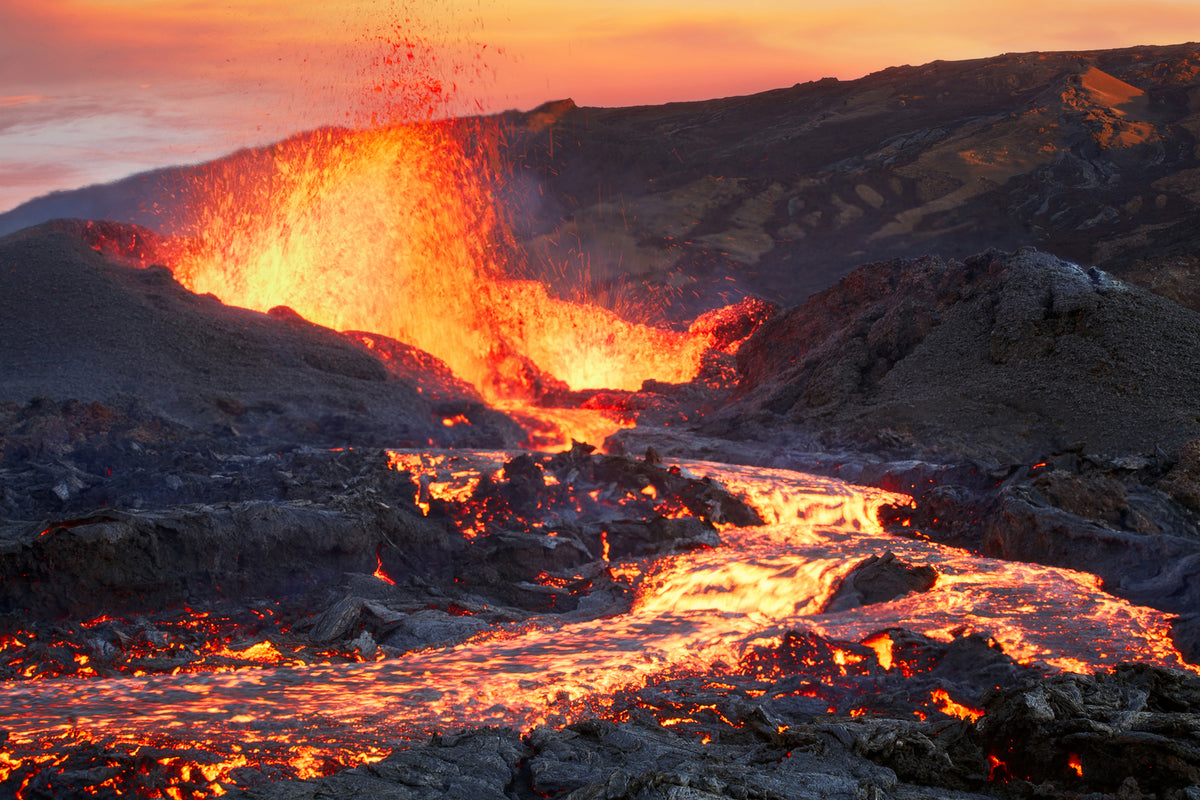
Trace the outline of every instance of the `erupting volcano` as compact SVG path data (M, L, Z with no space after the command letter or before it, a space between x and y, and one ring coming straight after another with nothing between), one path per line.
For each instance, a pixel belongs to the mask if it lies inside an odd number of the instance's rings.
M1200 420L1200 314L1104 272L1031 248L954 258L901 258L900 229L918 242L965 229L960 217L1014 180L1050 185L1088 158L1092 178L1161 145L1153 186L1165 200L1123 199L1116 176L1095 191L1105 206L1051 246L1078 247L1077 233L1136 217L1156 235L1173 227L1199 168L1194 147L1200 53L1167 48L900 69L840 90L824 81L762 98L620 112L559 104L482 119L397 121L316 131L190 169L173 204L159 194L157 231L117 221L53 221L0 238L0 292L11 298L0 387L0 790L13 797L189 797L818 798L1194 797L1200 785ZM761 296L770 252L786 264L804 239L818 252L837 234L895 252L803 296ZM1006 88L1021 111L974 108L951 92L922 94L947 71ZM802 131L827 161L791 178L762 172ZM667 159L596 144L621 129L652 154L684 144L740 174L702 173L702 157ZM886 111L920 130L846 138L847 123ZM575 275L557 256L577 258L595 244L597 274ZM1026 114L1042 121L1035 156L1021 151ZM774 288L805 283L789 272Z
M354 334L373 348L381 335L439 357L457 376L474 386L489 404L561 429L549 442L539 432L532 442L568 444L573 437L602 440L623 424L613 411L573 409L573 417L536 411L538 401L551 406L556 395L589 389L638 390L646 380L685 384L700 372L703 354L716 344L711 332L676 331L625 320L612 310L553 297L539 281L514 279L516 254L491 195L499 180L499 126L482 122L396 126L364 131L325 131L278 144L266 158L226 160L203 176L202 201L179 226L191 234L169 258L178 281L194 292L213 294L229 304L264 311L285 306L316 323Z

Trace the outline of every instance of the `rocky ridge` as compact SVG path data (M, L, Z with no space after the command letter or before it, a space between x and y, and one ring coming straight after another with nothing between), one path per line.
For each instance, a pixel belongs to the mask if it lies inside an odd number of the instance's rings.
M0 289L7 307L0 321L0 402L21 406L38 397L141 407L149 414L201 434L330 446L464 444L487 447L515 444L523 435L515 423L484 405L473 389L457 380L432 356L379 336L346 335L312 324L282 306L267 314L226 306L213 296L192 294L177 283L167 267L129 262L132 253L154 252L135 243L122 247L122 240L154 235L125 226L71 220L45 224L0 239ZM473 424L446 428L441 419L459 414ZM13 424L36 425L10 405Z
M1200 399L1200 315L1093 268L1085 268L1031 249L1009 254L992 252L959 262L933 258L880 262L863 266L835 286L772 318L738 351L738 394L732 405L705 420L705 431L753 439L755 426L779 425L827 442L902 448L943 457L973 457L999 464L1035 463L1050 454L1067 451L1110 456L1168 454L1200 435L1200 422L1193 413Z

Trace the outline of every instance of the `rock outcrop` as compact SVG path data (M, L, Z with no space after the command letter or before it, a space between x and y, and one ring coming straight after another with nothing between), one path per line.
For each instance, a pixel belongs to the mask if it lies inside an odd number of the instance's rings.
M882 262L864 266L833 287L767 322L738 352L740 400L707 421L709 432L753 439L755 426L771 429L782 425L828 441L980 459L996 464L1034 463L1046 455L1070 450L1090 454L1148 454L1173 452L1200 433L1194 410L1200 402L1200 315L1092 268L1085 268L1027 248L1012 254L992 252L960 262L931 258Z

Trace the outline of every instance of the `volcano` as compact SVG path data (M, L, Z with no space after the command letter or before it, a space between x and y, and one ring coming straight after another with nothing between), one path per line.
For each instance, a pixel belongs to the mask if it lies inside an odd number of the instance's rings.
M0 788L12 797L874 797L1193 797L1200 789L1200 322L1193 279L1200 49L1184 46L1020 55L892 69L850 83L827 80L744 98L631 109L585 109L563 100L526 113L364 130L322 130L216 161L40 199L0 217L0 342Z

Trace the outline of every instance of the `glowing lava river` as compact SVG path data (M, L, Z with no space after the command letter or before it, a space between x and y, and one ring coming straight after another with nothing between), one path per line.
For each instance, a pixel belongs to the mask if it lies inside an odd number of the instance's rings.
M1102 592L1095 577L1084 573L980 558L913 537L890 536L875 519L880 505L908 501L902 496L787 471L691 462L677 465L682 472L711 477L755 507L768 525L742 528L722 526L720 546L608 565L609 573L635 590L632 605L616 615L547 615L485 630L464 643L370 663L324 666L251 668L231 672L113 679L61 679L9 683L0 690L0 727L9 733L0 768L6 777L24 764L54 765L63 748L90 742L109 750L125 748L161 763L179 762L195 794L221 794L236 783L239 766L287 765L286 775L312 775L380 758L400 742L465 727L560 725L585 717L613 715L613 697L652 681L688 674L735 672L750 652L776 646L789 632L804 631L876 648L879 670L897 669L879 632L897 627L944 642L975 633L990 637L1005 653L1023 663L1040 663L1050 669L1089 672L1131 661L1188 670L1169 640L1167 615L1127 603ZM929 565L938 575L931 590L835 613L820 613L840 580L859 561L889 552L910 565ZM456 453L461 470L490 475L507 457L504 453Z

